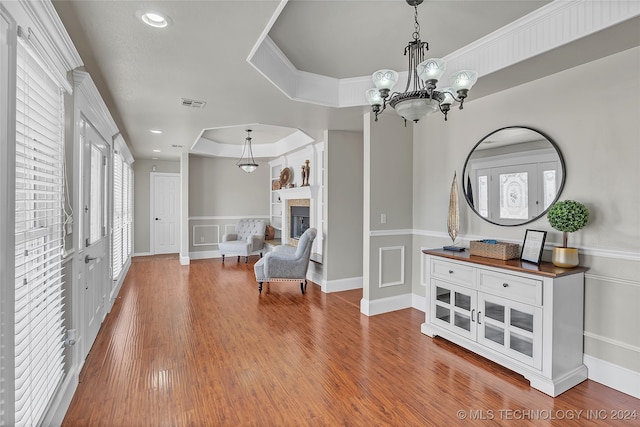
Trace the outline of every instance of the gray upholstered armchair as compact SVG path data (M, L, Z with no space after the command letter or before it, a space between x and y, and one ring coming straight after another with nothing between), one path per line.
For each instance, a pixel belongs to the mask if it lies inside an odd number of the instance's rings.
M228 233L222 236L222 240L218 244L220 252L224 263L225 255L237 255L239 263L241 255L245 257L245 262L248 262L248 256L258 254L262 257L262 252L264 245L265 239L266 221L257 219L240 219L236 225L235 233Z
M316 229L310 227L302 235L299 240L297 248L289 246L276 246L273 251L268 253L254 265L254 270L259 292L262 293L263 282L278 281L299 281L302 293L305 293L307 283L306 276L309 264L313 242L316 236Z

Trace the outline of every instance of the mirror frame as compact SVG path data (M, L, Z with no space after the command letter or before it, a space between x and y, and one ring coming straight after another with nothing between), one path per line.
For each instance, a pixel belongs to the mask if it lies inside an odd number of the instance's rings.
M528 224L541 218L548 212L548 208L535 217L518 223L508 224L501 224L484 217L476 210L469 199L464 183L467 178L468 173L467 168L470 160L477 147L489 137L503 130L510 129L526 129L535 132L548 141L555 150L558 156L562 170L562 180L559 186L555 197L550 206L557 202L563 190L566 180L566 166L563 155L558 146L553 139L543 132L537 129L527 126L521 126L517 125L503 127L493 131L481 138L473 147L469 153L465 161L462 174L463 183L462 187L464 196L467 203L473 213L483 220L495 225L506 227L514 227Z

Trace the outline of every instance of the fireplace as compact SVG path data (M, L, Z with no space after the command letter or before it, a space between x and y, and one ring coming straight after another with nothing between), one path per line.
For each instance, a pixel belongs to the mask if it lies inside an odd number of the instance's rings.
M290 212L289 237L298 240L304 232L304 231L310 227L309 206L291 206Z
M287 202L287 208L285 212L286 216L284 223L287 227L285 233L286 239L286 243L290 245L297 246L299 238L305 230L311 227L310 214L310 199L289 199Z

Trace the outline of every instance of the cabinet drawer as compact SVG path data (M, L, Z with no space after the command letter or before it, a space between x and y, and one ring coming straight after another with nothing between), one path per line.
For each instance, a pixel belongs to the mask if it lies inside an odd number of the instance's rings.
M476 269L474 267L448 262L437 260L432 260L431 265L431 275L434 277L439 278L468 287L475 288Z
M483 292L507 298L512 300L534 305L542 306L542 282L540 281L512 275L480 270L480 280L479 289Z

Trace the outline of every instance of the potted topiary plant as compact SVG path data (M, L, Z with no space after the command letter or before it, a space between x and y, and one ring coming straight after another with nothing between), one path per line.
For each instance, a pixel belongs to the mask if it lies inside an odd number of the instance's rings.
M589 218L589 210L582 204L572 200L558 201L549 208L547 215L550 225L555 229L563 232L563 242L562 247L554 247L552 254L552 263L559 267L576 267L579 263L577 248L571 248L567 246L568 240L568 233L574 232L582 228L587 225Z

